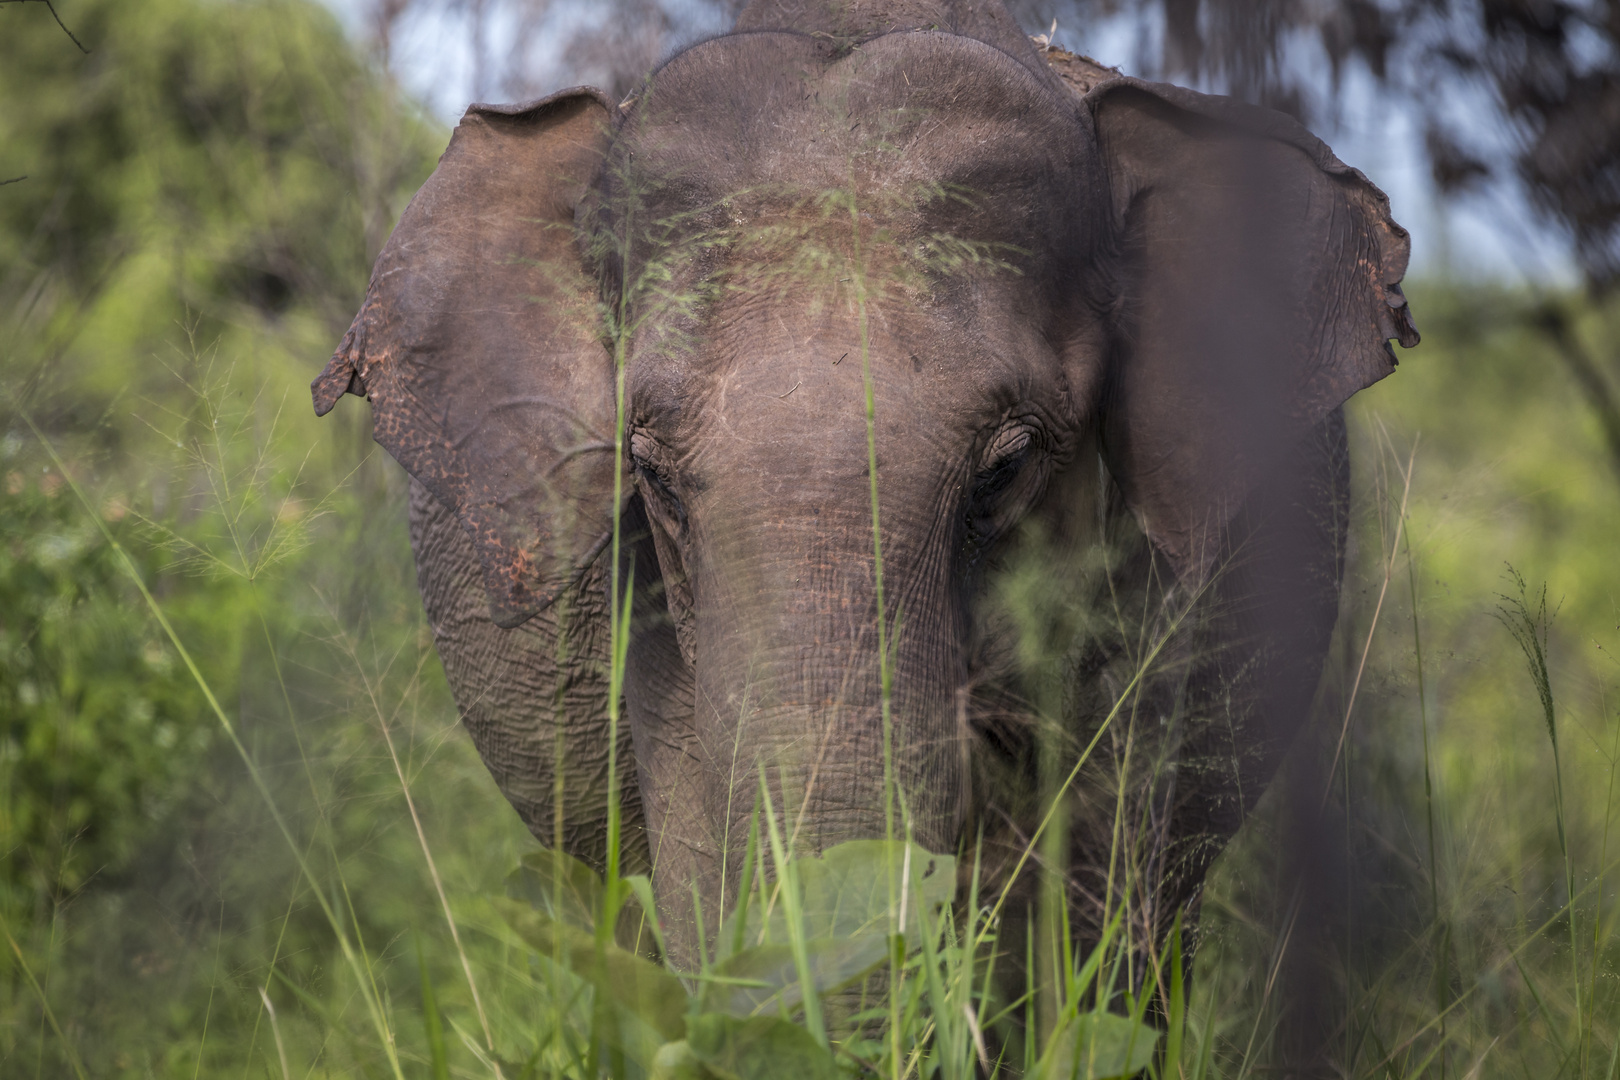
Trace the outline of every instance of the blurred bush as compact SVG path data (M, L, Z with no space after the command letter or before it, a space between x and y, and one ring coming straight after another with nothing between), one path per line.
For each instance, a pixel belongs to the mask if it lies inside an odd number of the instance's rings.
M62 900L98 873L115 875L147 830L164 823L176 791L194 775L211 733L195 684L154 630L112 548L62 485L59 472L5 473L5 497L0 502L0 837L5 859L0 881L10 893L0 903L15 910L21 900Z
M1572 345L1611 368L1620 354L1620 303L1529 290L1419 282L1409 291L1426 339L1389 379L1357 395L1350 405L1356 524L1338 632L1318 703L1316 726L1208 884L1198 983L1230 1027L1217 1052L1238 1073L1246 1056L1330 1059L1346 1076L1609 1076L1620 1056L1620 944L1616 936L1620 714L1616 707L1620 641L1620 459L1611 452L1605 409L1565 361ZM1533 613L1545 585L1547 621L1542 628L1558 740L1557 764L1536 682L1517 643L1497 615L1516 610L1518 574ZM1549 304L1568 322L1569 341L1547 332Z
M258 1059L271 1043L259 990L288 1012L332 994L336 1016L356 986L300 860L340 899L344 932L367 964L424 911L442 927L401 786L432 775L416 799L430 837L442 799L477 823L466 860L447 855L442 869L496 891L524 833L460 735L421 619L405 533L403 475L373 447L363 407L316 423L306 391L359 304L373 258L409 197L429 173L447 135L350 47L329 11L300 0L153 0L137 5L91 0L58 9L89 53L81 53L40 4L0 5L0 180L27 177L0 187L0 926L16 945L0 946L0 1075L66 1075L78 1057L91 1076L232 1071ZM289 832L283 837L244 762L125 570L114 544L127 552L218 698ZM299 1045L300 1019L286 1014L278 1036ZM59 1018L66 1038L33 1039Z
M149 619L100 530L18 416L25 410L57 446L108 528L124 538L181 623L210 642L203 661L222 689L237 685L249 581L294 547L286 533L350 467L317 450L273 464L295 445L316 446L299 387L357 306L371 258L407 196L430 170L441 132L394 96L347 45L330 14L311 4L277 1L235 4L162 0L136 5L101 2L73 6L73 32L91 51L81 54L45 10L0 9L1 171L27 177L0 190L0 397L4 397L0 547L0 752L6 756L5 885L63 898L97 874L116 876L194 773L214 726L195 687ZM234 415L234 430L221 430L221 408Z

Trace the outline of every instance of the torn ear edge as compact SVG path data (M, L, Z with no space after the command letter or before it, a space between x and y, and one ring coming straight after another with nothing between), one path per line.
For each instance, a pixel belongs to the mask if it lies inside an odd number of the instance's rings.
M362 307L323 371L310 385L316 417L325 417L344 394L368 398L361 370L361 362L365 352L363 329L376 292L376 280L371 280ZM541 98L518 104L473 103L469 105L463 120L470 116L507 118L521 121L539 117L558 105L584 96L595 100L609 117L616 117L619 111L605 93L594 87L576 85Z
M1129 460L1120 480L1142 527L1186 582L1203 580L1235 512L1250 497L1277 448L1295 430L1301 437L1355 393L1387 376L1397 366L1391 338L1410 348L1420 341L1401 285L1410 257L1410 234L1391 218L1389 200L1363 173L1342 163L1322 141L1284 114L1229 99L1125 76L1102 81L1079 99L1091 118L1108 167L1109 205L1119 236L1127 236L1133 215L1156 201L1179 212L1222 215L1220 195L1212 191L1208 205L1180 197L1209 179L1180 172L1162 148L1121 138L1117 162L1107 148L1111 133L1132 131L1126 110L1166 123L1191 142L1226 140L1282 147L1280 183L1303 183L1310 232L1298 235L1292 254L1305 259L1277 280L1284 291L1266 301L1283 321L1274 327L1273 371L1277 378L1276 413L1257 425L1223 426L1218 417L1158 433L1134 449L1130 416L1120 450ZM1161 372L1227 351L1234 356L1250 355L1251 329L1240 316L1211 327L1221 338L1203 356L1183 356L1190 342L1177 341L1172 352L1152 356ZM1167 495L1156 497L1140 483L1132 491L1131 472L1151 473ZM1197 237L1208 221L1176 219L1175 225ZM1312 281L1335 284L1312 301ZM1159 256L1178 257L1173 236ZM1258 234L1254 239L1263 251L1271 240ZM1157 408L1173 416L1174 406L1159 401Z
M365 398L365 389L357 367L360 350L355 348L356 331L362 321L358 317L348 330L323 371L311 384L311 388L314 410L317 417L324 417L334 408L339 398L346 393Z
M499 627L514 627L546 608L598 558L611 536L611 528L593 534L576 550L547 554L556 541L548 522L513 513L511 493L500 489L499 478L521 474L503 465L503 445L488 447L483 472L468 457L462 436L443 430L442 402L424 401L413 377L411 359L422 329L411 322L432 319L434 308L445 300L430 287L425 294L391 263L391 250L397 257L402 236L425 229L432 236L431 211L422 209L438 198L456 198L457 169L467 167L468 142L569 116L570 109L589 101L611 118L613 106L600 91L581 86L521 105L470 105L433 174L424 184L407 210L377 260L363 304L322 373L310 384L315 414L327 415L346 392L367 398L372 404L373 437L457 517L479 552L492 618ZM444 255L426 249L403 256L429 268ZM545 185L537 182L532 192L537 199L547 198ZM474 366L489 357L470 356Z

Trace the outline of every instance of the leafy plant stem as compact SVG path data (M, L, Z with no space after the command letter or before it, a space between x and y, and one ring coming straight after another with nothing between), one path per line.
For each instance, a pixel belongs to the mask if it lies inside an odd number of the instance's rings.
M1111 918L1115 891L1116 875L1122 873L1119 863L1124 844L1125 793L1127 789L1132 753L1134 746L1134 730L1139 694L1133 694L1131 721L1127 728L1125 747L1116 776L1116 795L1110 847L1108 872L1104 895L1104 925L1108 924ZM1097 999L1100 1003L1105 1000L1102 966L1098 965L1096 988ZM1121 898L1120 916L1124 916L1126 900Z
M613 475L609 580L609 666L607 774L607 827L604 882L601 905L595 929L597 975L606 976L606 950L612 939L623 897L620 882L621 813L619 783L618 743L622 689L628 650L630 589L624 578L622 562L622 511L625 494L626 387L631 296L629 287L620 288L612 320L614 399ZM593 1031L587 1067L594 1075L607 1028L617 1024L609 1002L598 992L593 994ZM634 207L626 205L624 229L619 235L621 265L629 267ZM624 1072L617 1038L609 1038L610 1072L617 1077Z
M785 848L762 766L760 773L760 798L766 817L767 833L780 888L786 926L796 972L801 985L804 1026L823 1048L829 1046L817 991L805 943L804 922L794 864Z
M888 619L884 587L878 463L876 449L875 383L872 375L867 286L859 206L854 194L856 186L851 176L848 205L851 227L852 257L851 278L856 308L866 430L873 552L873 572L880 685L885 836L891 847L895 838L895 777L892 717L892 675ZM891 961L889 994L890 1018L889 1028L890 1054L894 1069L899 1069L901 1060L899 999L904 975L903 962ZM891 913L894 909L894 867L890 868Z
M414 827L416 835L446 923L461 964L489 1051L493 1054L495 1050L494 1040L469 959L460 937L458 928L435 861L432 855L408 781L398 755L386 717L369 679L366 686ZM496 1076L501 1076L497 1067Z
M433 1080L449 1080L448 1066L441 1020L425 954L423 950L420 937L416 937L415 946L419 969L424 1020L424 1028L428 1043Z
M1439 869L1433 785L1433 765L1427 714L1427 700L1419 617L1415 562L1410 543L1410 529L1403 530L1407 562L1413 639L1423 752L1431 914L1434 925L1434 988L1437 1014L1440 1020L1437 1060L1441 1080L1446 1078L1448 1036L1446 1019L1449 984L1449 931L1440 909L1438 881Z
M1503 597L1496 615L1519 645L1538 695L1552 752L1554 768L1554 813L1565 878L1569 927L1571 972L1575 1014L1579 1029L1586 1027L1580 972L1574 867L1568 843L1565 794L1554 699L1547 656L1550 633L1550 621L1546 609L1546 591L1543 585L1537 607L1532 611L1529 605L1525 580L1510 565L1506 572L1515 585L1516 595Z
M1355 705L1390 582L1403 537L1415 460L1419 439L1415 438L1403 474L1403 490L1396 520L1396 531L1384 568L1379 592L1346 705L1343 721L1332 760L1323 785L1322 803L1324 807L1331 791L1333 778L1344 747Z
M1180 621L1179 615L1148 651L1068 773L1031 837L1024 845L973 945L975 949L982 946L1021 872L1062 805L1063 799L1127 700L1133 693L1177 629ZM1188 607L1197 602L1194 596Z
M1613 812L1613 802L1617 770L1620 766L1620 723L1616 723L1615 736L1608 755L1608 770L1604 814L1604 828L1600 848L1599 871L1596 882L1596 894L1601 898L1604 894L1604 874L1602 868L1608 864L1608 848ZM1594 958L1600 956L1603 946L1603 924L1601 904L1593 920L1592 939L1592 954ZM1598 964L1593 962L1588 989L1588 999L1595 1011L1597 996ZM1592 1031L1589 1023L1583 1033L1588 1049L1582 1052L1589 1055ZM1620 1033L1616 1033L1614 1055L1620 1055ZM1613 1059L1606 1076L1612 1075L1616 1063Z
M1260 1006L1256 1011L1255 1018L1236 1079L1241 1080L1249 1073L1253 1058L1254 1044L1265 1018L1265 1014L1278 978L1300 913L1302 891L1296 884L1289 906L1283 935L1276 945L1273 958L1264 988Z
M212 1008L218 985L217 975L219 967L220 949L223 937L224 902L221 898L219 921L216 930L216 946L214 958L214 971L211 979L208 999L205 1009L203 1025L200 1035L196 1063L194 1069L193 1080L199 1077L206 1049L206 1043L209 1025L212 1018Z
M283 1080L291 1080L291 1075L285 1048L279 1026L278 1018L272 1002L266 991L261 988L259 992L263 1005L269 1017L274 1041L276 1046Z
M28 964L21 949L0 914L0 928L15 957L20 970L39 1004L46 1020L59 1039L70 1064L79 1080L87 1080L85 1070L74 1047L61 1028L45 994Z
M1554 911L1540 924L1527 934L1523 935L1515 946L1491 966L1487 973L1492 974L1512 964L1521 974L1529 991L1536 1000L1537 1010L1542 1009L1539 994L1528 974L1523 971L1521 958L1528 948L1573 907L1574 897L1570 902ZM1434 1017L1410 1033L1392 1048L1385 1048L1380 1042L1379 1049L1384 1056L1367 1073L1377 1072L1393 1063L1396 1057L1432 1029L1437 1030L1441 1017ZM1484 980L1477 980L1451 1000L1447 1008L1448 1013L1457 1009L1482 988ZM1605 874L1620 864L1619 858L1611 862L1600 871ZM1595 879L1581 889L1581 897L1596 887ZM1562 1037L1556 1027L1550 1027L1553 1037L1562 1047Z

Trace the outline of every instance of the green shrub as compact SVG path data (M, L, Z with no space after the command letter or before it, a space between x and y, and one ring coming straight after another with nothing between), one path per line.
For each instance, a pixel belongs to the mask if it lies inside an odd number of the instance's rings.
M213 733L195 685L147 618L118 558L54 471L4 472L5 495L0 500L0 801L0 847L8 864L0 882L59 900L81 888L94 876L116 876L145 832L166 822L178 792L197 770ZM117 519L124 511L115 501L103 513ZM161 560L147 557L143 569L150 573Z

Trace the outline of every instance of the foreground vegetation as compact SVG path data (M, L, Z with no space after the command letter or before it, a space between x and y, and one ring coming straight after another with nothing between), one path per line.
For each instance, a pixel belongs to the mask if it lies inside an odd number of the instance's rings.
M785 1072L965 1076L984 1067L978 1036L997 1022L980 995L989 895L954 921L939 889L947 870L881 844L795 864L762 804L754 863L774 872L715 946L714 978L681 980L613 944L600 913L624 908L622 944L644 931L637 882L617 886L539 850L499 795L457 725L409 573L403 474L371 445L363 407L314 423L304 390L357 306L372 256L446 136L368 71L319 9L281 0L226 5L160 0L133 12L107 2L79 8L73 30L93 51L79 55L49 19L1 8L0 96L0 174L29 179L0 189L0 952L0 1074L7 1076L488 1076ZM1437 285L1411 290L1427 340L1396 376L1355 399L1357 518L1344 615L1314 728L1206 890L1195 966L1157 1012L1116 973L1112 948L1071 958L1059 996L1076 1062L1032 1044L1017 1063L1078 1075L1251 1076L1324 1043L1346 1076L1620 1076L1620 961L1614 940L1620 623L1620 474L1589 396L1540 316L1557 304L1585 355L1617 368L1620 307ZM897 994L841 1027L803 1003L886 960ZM912 914L895 924L889 888L831 917L825 900L850 878L913 889Z

